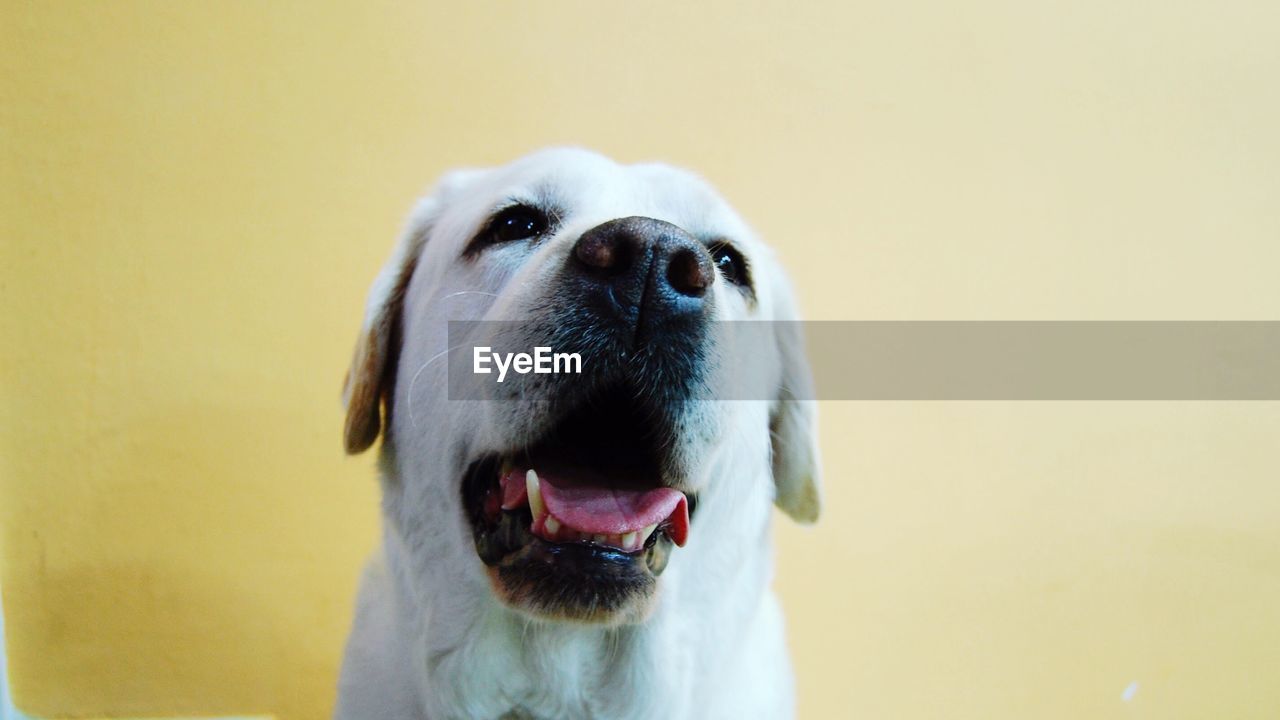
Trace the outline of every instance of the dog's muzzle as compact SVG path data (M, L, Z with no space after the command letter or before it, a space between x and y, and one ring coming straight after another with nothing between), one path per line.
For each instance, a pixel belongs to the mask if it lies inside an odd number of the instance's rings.
M687 410L705 386L708 327L715 271L706 248L678 226L650 218L630 217L606 222L580 235L547 296L556 304L538 327L538 343L581 353L585 374L546 390L554 406L530 433L536 440L484 454L469 465L461 490L480 559L492 569L495 588L508 603L541 614L585 620L615 620L621 615L642 614L674 547L685 545L696 498L686 487L691 470L677 449L687 440Z

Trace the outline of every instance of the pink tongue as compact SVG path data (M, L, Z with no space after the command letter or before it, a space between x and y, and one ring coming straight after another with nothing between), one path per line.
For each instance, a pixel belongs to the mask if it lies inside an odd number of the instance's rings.
M555 479L539 474L542 499L547 510L565 525L584 533L621 535L672 520L670 531L678 545L682 545L688 525L687 501L683 493L671 488L658 488L646 490L632 490L561 483L562 487L557 487ZM503 508L511 509L526 503L525 470L520 467L502 478L503 494Z
M660 488L643 491L612 489L585 486L558 488L544 478L541 483L541 494L548 511L565 524L582 532L605 534L624 534L664 522L685 500L683 493L669 488Z

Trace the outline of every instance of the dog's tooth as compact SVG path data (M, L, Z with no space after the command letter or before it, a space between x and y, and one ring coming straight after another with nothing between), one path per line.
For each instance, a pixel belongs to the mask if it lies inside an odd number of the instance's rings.
M545 514L545 507L541 496L539 480L535 470L531 468L526 472L526 489L532 516L535 521Z
M561 523L552 515L548 514L545 519L543 527L546 533L552 537L556 536L561 527Z
M597 534L593 536L593 541L600 545L607 544L608 540L608 536L603 534Z
M499 477L504 477L511 472L514 468L513 462L508 457L502 460Z
M636 544L637 536L637 532L633 531L622 535L620 539L620 544L624 549L629 550L633 549Z
M643 528L643 529L639 531L639 543L643 545L657 528L657 524L653 524Z

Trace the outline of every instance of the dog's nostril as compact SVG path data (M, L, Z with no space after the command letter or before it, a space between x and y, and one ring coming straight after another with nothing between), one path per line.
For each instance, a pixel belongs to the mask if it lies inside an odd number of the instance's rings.
M715 280L715 271L705 253L689 248L682 248L675 251L670 259L667 271L668 282L678 292L689 297L701 297Z
M575 253L578 259L587 266L603 270L617 270L624 260L622 249L618 245L617 236L603 233L589 233L581 238L575 248Z

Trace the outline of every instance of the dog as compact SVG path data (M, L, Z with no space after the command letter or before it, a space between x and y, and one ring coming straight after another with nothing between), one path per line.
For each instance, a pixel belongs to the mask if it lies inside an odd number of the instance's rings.
M816 415L792 291L774 255L706 182L688 172L660 164L623 165L590 151L560 148L537 152L501 168L454 170L415 206L390 258L373 283L344 393L346 451L359 454L381 438L382 547L364 570L341 670L335 717L341 720L788 718L794 714L794 690L780 607L770 588L772 505L799 522L815 522L820 504ZM500 383L492 369L499 347L577 356L579 367L542 372L517 358ZM736 367L755 367L765 396L725 400L715 394ZM742 323L768 330L748 350L734 350L723 329Z

